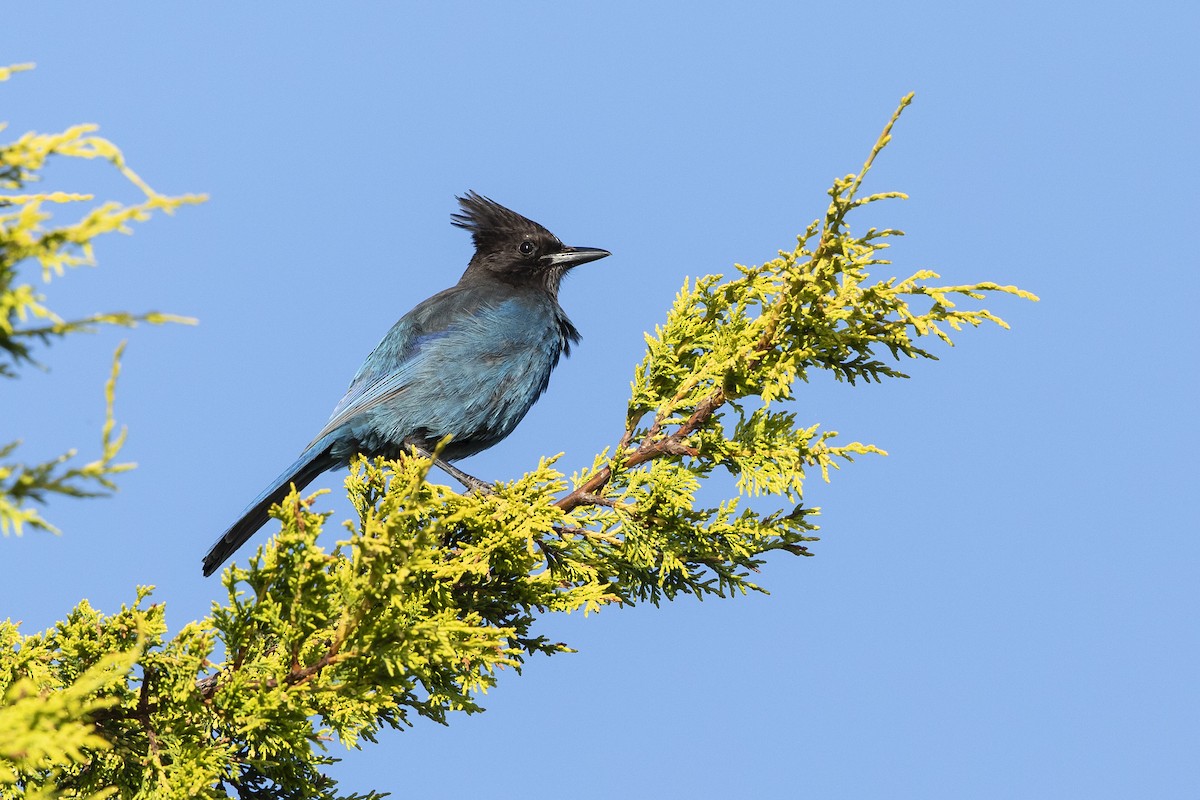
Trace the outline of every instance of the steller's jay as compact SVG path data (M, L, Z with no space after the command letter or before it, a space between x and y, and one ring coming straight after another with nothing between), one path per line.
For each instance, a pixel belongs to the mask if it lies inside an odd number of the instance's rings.
M476 193L457 198L462 210L451 217L454 225L471 231L476 251L458 283L417 305L397 322L365 360L329 420L305 451L266 488L210 549L203 560L203 575L211 575L268 520L268 509L287 495L292 484L301 490L323 472L349 463L356 454L395 458L414 449L426 455L445 437L452 436L440 454L439 465L472 489L487 486L446 463L490 448L511 433L546 388L552 368L580 337L556 299L562 277L573 267L611 254L601 249L566 246L543 226Z

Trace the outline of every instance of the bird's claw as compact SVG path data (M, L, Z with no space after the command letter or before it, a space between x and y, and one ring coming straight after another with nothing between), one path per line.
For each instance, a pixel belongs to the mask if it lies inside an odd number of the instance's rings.
M420 457L432 459L433 463L464 486L468 490L480 495L487 495L494 492L494 485L465 473L442 459L437 457L420 447L414 445L413 449Z
M494 493L494 485L474 477L460 470L439 458L435 458L434 463L441 469L454 478L470 491L482 496Z

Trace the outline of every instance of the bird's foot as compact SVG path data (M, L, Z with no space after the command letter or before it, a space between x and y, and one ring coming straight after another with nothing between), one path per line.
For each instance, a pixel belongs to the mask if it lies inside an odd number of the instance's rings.
M435 464L458 481L465 487L471 491L481 495L491 494L494 490L493 484L474 477L462 471L441 459L435 459Z
M435 465L451 476L469 490L481 495L491 494L494 490L494 485L472 476L460 470L444 460L435 457L427 451L414 445L413 449L419 456L432 459Z

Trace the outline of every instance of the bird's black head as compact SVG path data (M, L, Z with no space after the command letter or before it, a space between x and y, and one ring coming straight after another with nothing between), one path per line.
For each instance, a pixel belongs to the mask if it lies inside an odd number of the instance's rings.
M556 296L561 278L572 267L610 255L608 251L592 248L566 246L545 227L471 190L458 200L462 211L451 216L453 225L471 231L476 250L464 278L484 272L511 283L540 284L552 295Z

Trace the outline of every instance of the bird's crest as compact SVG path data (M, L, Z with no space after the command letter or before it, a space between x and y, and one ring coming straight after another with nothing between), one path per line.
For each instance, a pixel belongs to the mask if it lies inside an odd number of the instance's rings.
M497 240L516 236L531 235L553 237L548 230L536 222L527 218L472 190L465 195L457 198L462 211L452 215L452 224L471 232L474 243L477 249Z

